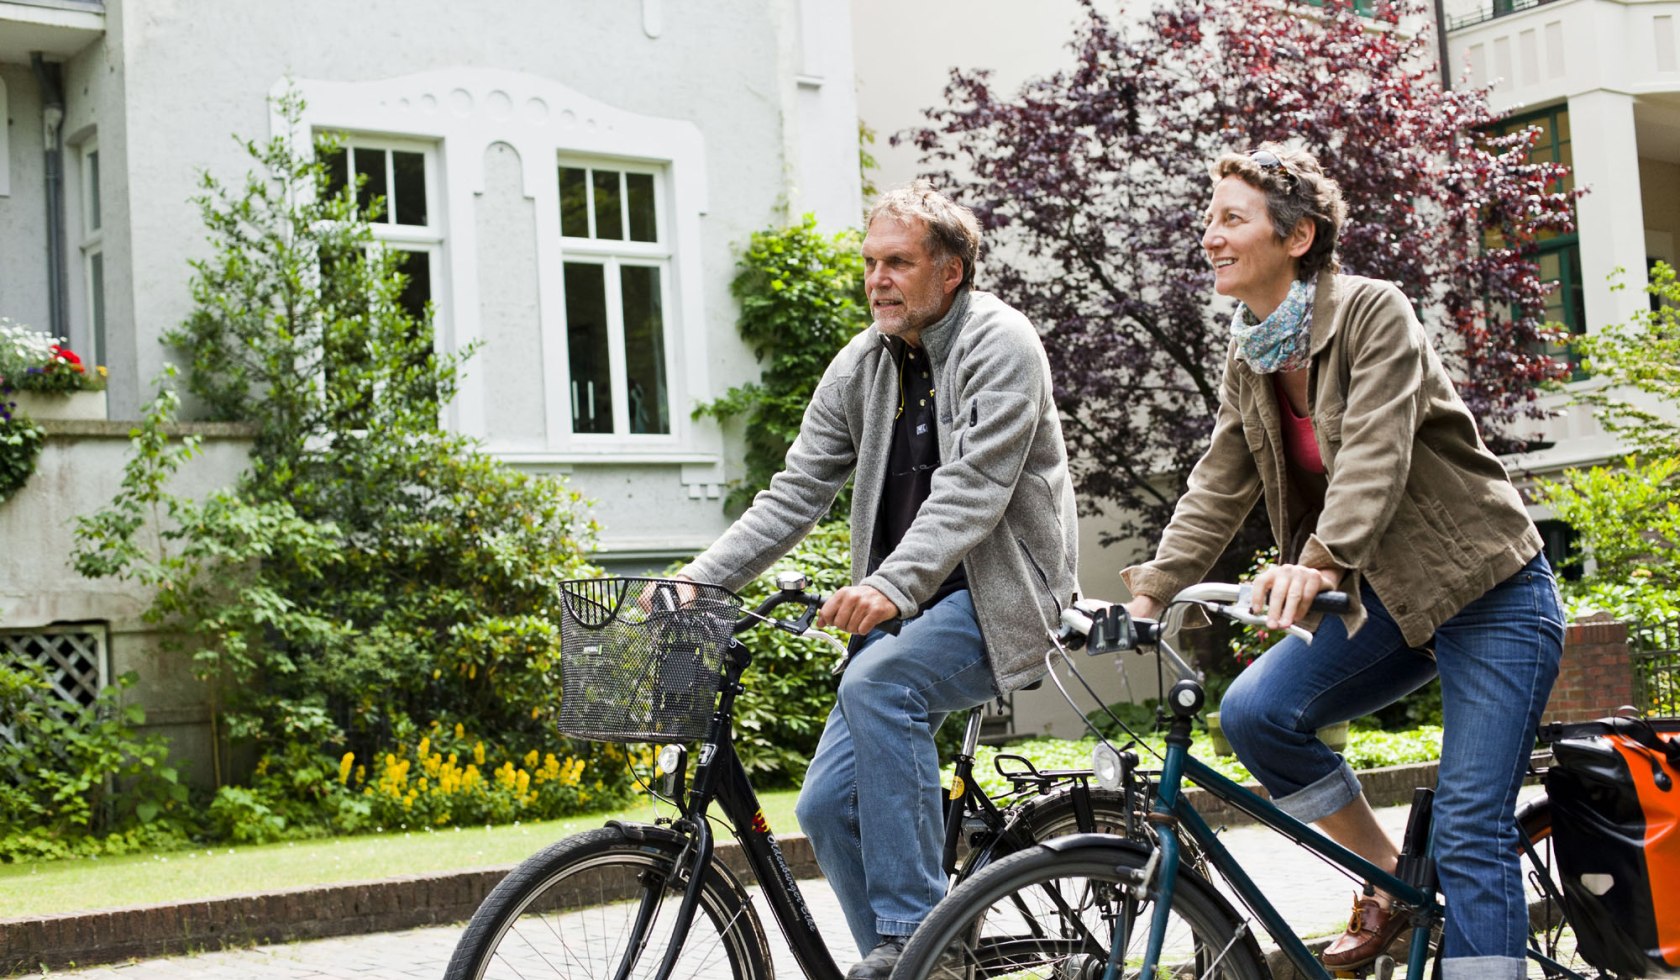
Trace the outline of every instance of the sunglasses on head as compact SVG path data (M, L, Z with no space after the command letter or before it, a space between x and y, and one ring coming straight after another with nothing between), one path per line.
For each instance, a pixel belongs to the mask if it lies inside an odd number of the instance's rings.
M1258 149L1248 153L1248 158L1253 162L1263 171L1269 174L1275 174L1285 181L1287 187L1292 190L1298 182L1298 177L1279 156L1270 150Z

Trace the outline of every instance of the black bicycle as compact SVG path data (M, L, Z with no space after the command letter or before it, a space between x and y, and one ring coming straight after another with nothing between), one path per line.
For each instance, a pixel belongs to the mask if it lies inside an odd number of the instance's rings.
M620 578L564 582L562 733L595 740L658 743L664 793L678 808L677 817L652 824L617 822L561 840L518 865L489 895L469 923L447 968L446 980L553 977L611 980L713 977L766 980L774 975L766 933L743 882L714 852L711 807L717 803L801 969L811 980L840 980L841 976L735 752L732 733L733 708L751 652L736 636L760 624L845 647L812 625L824 598L808 591L804 575L783 572L774 594L744 615L740 598L719 586L664 579ZM1066 833L1148 834L1142 774L1109 788L1094 787L1092 770L1042 771L1020 756L999 756L997 768L1013 787L994 802L972 777L983 709L971 711L947 804L945 866L954 884L996 859ZM772 615L785 604L803 610L791 620Z

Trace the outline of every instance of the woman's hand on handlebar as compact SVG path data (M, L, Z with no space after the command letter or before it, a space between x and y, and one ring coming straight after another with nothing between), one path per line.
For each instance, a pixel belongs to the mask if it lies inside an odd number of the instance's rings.
M1140 595L1123 605L1129 615L1133 620L1141 619L1155 621L1159 620L1166 607L1162 602L1150 596Z
M855 635L866 634L882 623L899 615L899 611L894 603L877 589L864 585L843 587L832 595L819 611L818 624L822 626L833 626Z
M1251 611L1257 614L1264 612L1268 629L1286 629L1294 624L1302 614L1308 611L1314 598L1321 592L1336 589L1340 582L1341 572L1293 564L1272 565L1255 577L1251 584L1252 590Z

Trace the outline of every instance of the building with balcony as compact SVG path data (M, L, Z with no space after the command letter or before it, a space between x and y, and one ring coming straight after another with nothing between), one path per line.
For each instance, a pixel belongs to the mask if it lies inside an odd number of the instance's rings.
M1667 0L1443 0L1448 76L1453 86L1487 86L1494 109L1506 113L1506 127L1539 126L1542 135L1533 155L1572 167L1572 184L1587 191L1577 204L1577 233L1543 241L1537 256L1542 277L1559 283L1551 298L1551 318L1578 334L1626 321L1650 300L1643 291L1648 267L1656 261L1676 264L1680 223L1680 3ZM1558 413L1534 430L1544 447L1508 461L1520 475L1554 475L1565 467L1594 464L1614 457L1617 447L1584 409L1564 407L1561 396L1549 400Z

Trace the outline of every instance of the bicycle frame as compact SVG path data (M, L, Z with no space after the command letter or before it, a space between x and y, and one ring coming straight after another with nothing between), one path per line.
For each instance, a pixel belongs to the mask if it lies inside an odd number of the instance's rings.
M688 848L695 850L688 868L687 886L666 957L655 980L668 980L686 936L701 889L705 864L712 859L712 840L707 813L713 801L719 804L742 846L748 866L764 890L765 897L798 964L809 980L841 980L842 974L831 955L778 842L763 814L760 802L734 747L732 729L733 701L742 690L739 679L751 660L747 648L732 638L721 696L705 740L701 742L692 785L675 828L690 835ZM676 861L680 872L683 854Z
M679 804L683 808L675 829L688 834L689 844L677 859L678 874L687 873L686 888L672 942L655 980L667 980L686 935L699 895L702 870L714 851L707 814L713 802L721 807L739 842L750 870L758 882L796 961L809 980L841 980L841 975L772 829L765 820L759 799L733 746L733 700L744 690L738 681L751 661L749 648L732 638L719 701L704 741L700 743L691 791ZM966 815L973 813L998 833L988 845L988 853L1001 844L1017 850L1033 842L1005 837L1007 823L1002 810L988 797L973 778L973 762L981 725L980 711L974 709L968 718L963 744L955 760L954 783L946 818L944 865L953 882L957 875L956 856ZM1070 785L1079 827L1086 831L1095 824L1086 774L1076 771L1034 772L1040 786L1065 781ZM650 895L642 917L650 916L654 897Z
M1169 907L1179 865L1178 832L1188 833L1199 845L1208 864L1217 869L1303 977L1330 979L1330 974L1296 934L1180 790L1185 778L1336 866L1354 873L1413 909L1412 943L1407 976L1421 977L1428 952L1427 934L1442 917L1443 909L1432 892L1426 892L1371 863L1278 808L1275 804L1224 776L1189 754L1189 716L1176 716L1166 739L1167 751L1153 811L1160 840L1160 861L1158 867L1157 908ZM1164 940L1166 916L1154 916L1141 976L1153 976Z
M1186 833L1198 844L1207 863L1215 868L1303 977L1328 979L1332 976L1305 945L1181 791L1185 779L1332 864L1375 886L1411 909L1412 925L1407 977L1422 977L1429 955L1429 934L1445 915L1432 883L1425 889L1375 865L1278 808L1274 803L1215 771L1189 753L1191 720L1202 700L1199 682L1187 678L1179 684L1194 686L1194 707L1175 712L1166 740L1167 750L1151 811L1160 842L1153 886L1158 909L1170 907L1180 865L1178 833ZM1167 916L1154 916L1140 975L1151 976L1159 963ZM1530 945L1524 956L1547 967L1550 975L1587 980L1585 976L1555 961ZM1423 843L1423 863L1433 860L1433 829ZM1116 953L1130 942L1123 929L1116 937ZM1147 880L1139 882L1139 897L1153 884ZM1535 854L1525 838L1523 846L1531 861Z

